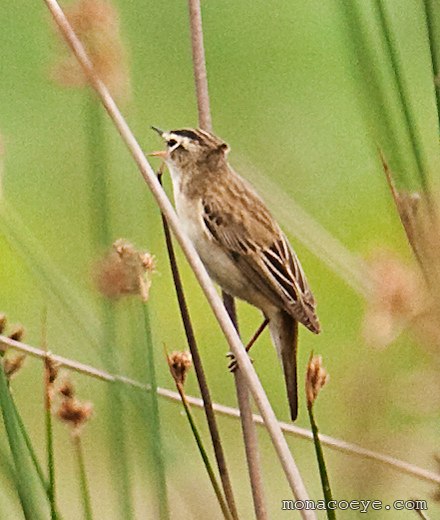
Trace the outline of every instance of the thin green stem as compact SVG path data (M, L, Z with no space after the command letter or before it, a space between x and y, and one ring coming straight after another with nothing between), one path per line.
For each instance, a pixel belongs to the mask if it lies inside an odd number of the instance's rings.
M159 513L159 519L164 520L169 519L169 510L165 466L162 441L160 417L157 390L157 384L154 355L154 347L152 339L149 311L147 302L142 302L146 341L147 345L147 359L149 371L149 383L152 390L150 394L151 414L152 419L151 424L152 429L150 438L151 444L151 450L154 462Z
M30 457L39 479L44 489L48 491L49 487L49 483L45 476L32 445L31 441L26 428L21 417L20 413L19 413L14 400L11 395L11 403L13 407L16 416L17 424L23 436L23 439L29 452Z
M82 498L84 518L86 520L93 520L93 517L91 503L90 494L87 477L85 466L85 462L84 457L80 435L74 434L72 438L78 465L78 475L79 479Z
M46 438L47 465L49 481L48 481L47 492L51 510L51 520L57 520L58 517L56 508L55 487L55 468L54 457L53 434L51 404L51 361L48 355L45 360L43 377L44 383L43 387L45 416ZM47 354L47 308L44 308L42 315L42 346Z
M366 121L371 130L373 142L382 142L382 147L392 150L392 161L394 169L402 176L406 176L406 169L401 158L399 139L389 111L383 111L382 107L389 105L389 89L384 89L381 83L374 54L375 50L373 45L368 40L368 36L365 29L367 25L363 13L364 5L360 2L342 2L338 3L342 10L348 32L348 39L347 44L353 47L355 64L350 69L357 84L355 92L359 97L359 101ZM374 121L372 115L374 110L376 116ZM380 127L376 122L379 118Z
M96 97L92 91L87 91L86 96L86 116L85 118L89 165L89 181L90 228L95 248L102 249L110 245L111 240L110 225L110 211L108 190L109 186L107 162L106 137L103 117L104 113Z
M180 395L183 406L189 423L197 445L202 458L214 491L225 519L228 520L232 520L231 514L222 493L219 483L218 483L200 434L194 420L191 410L187 401L181 384L176 382L176 387Z
M373 4L378 22L382 32L390 60L392 70L403 114L416 163L417 169L423 190L428 194L429 190L427 175L427 171L421 151L421 145L416 134L416 121L408 99L402 75L402 67L399 60L395 42L391 34L390 23L387 12L382 0L375 0Z
M434 472L382 453L367 449L355 444L323 434L319 438L324 445L335 451L379 463L395 471L432 484L440 484L440 476ZM141 382L118 374L113 374L62 356L51 354L51 359L60 366L76 373L82 374L96 380L113 384L118 383L137 392L132 394L137 404L151 391L150 385ZM34 358L43 360L48 356L45 351L27 344L13 340L5 336L0 335L0 344L8 348L25 353ZM313 440L313 435L311 431L292 424L279 421L280 427L285 434L308 440ZM240 413L238 409L217 403L213 403L213 409L217 415L239 419ZM158 396L171 402L181 402L178 392L157 386ZM187 396L188 402L193 406L203 409L205 405L202 399L194 396ZM253 421L263 428L264 421L261 415L253 414ZM0 465L2 458L0 449Z
M85 119L89 166L88 171L90 219L90 229L95 253L100 254L111 242L109 192L109 176L104 113L92 90L86 92L86 115ZM109 423L110 441L113 446L112 452L113 462L112 467L115 473L114 478L116 490L119 495L120 513L122 517L128 520L133 519L133 510L131 498L130 472L128 465L128 455L125 424L122 418L123 403L121 386L114 384L108 395L109 412L108 419ZM107 368L111 371L117 370L115 335L115 329L116 317L113 303L102 296L101 307L103 330L102 355Z
M131 473L129 467L129 459L127 443L127 428L123 417L124 403L123 396L124 388L117 381L116 384L110 386L107 396L108 410L108 429L110 436L110 442L112 446L112 460L113 482L119 496L120 516L126 520L134 519L131 492ZM112 302L103 298L101 303L104 319L104 329L103 356L106 367L112 372L118 371L117 367L116 350L117 349L115 323L116 318L114 307Z
M35 470L35 466L29 456L31 452L27 448L22 429L19 424L19 415L11 396L7 379L2 366L0 366L0 404L9 445L14 462L17 479L17 490L26 520L43 520L48 517L48 512L47 503L41 499L41 493L43 489L46 493L46 488L42 487L40 480Z
M81 295L52 261L45 250L31 232L12 205L4 198L0 200L0 230L9 245L19 256L39 285L42 292L46 298L50 299L63 316L65 322L72 325L71 332L80 341L85 341L97 350L101 340L98 333L99 323L91 306Z
M55 468L54 463L53 440L52 417L51 410L46 408L45 413L46 436L47 456L47 462L49 479L47 491L50 504L51 508L51 520L57 520L57 516L55 498Z
M51 495L51 488L50 477L48 481L39 462L26 428L16 406L14 399L11 397L11 402L16 416L17 424L23 437L23 439L27 448L33 465L39 480L47 495L51 508L51 519L61 520L61 516L56 507L55 500L50 497L56 495ZM54 480L54 475L51 476Z
M437 112L438 128L438 132L440 129L440 93L439 76L438 78L440 63L440 50L439 46L440 42L437 28L435 22L435 13L438 8L438 4L432 0L423 0L425 19L427 28L428 38L430 49L432 72L433 81L435 92Z
M325 502L327 505L333 500L328 476L323 452L318 429L314 416L313 409L313 405L308 405L307 407L312 431L314 444L318 463L319 470ZM328 520L336 520L335 510L326 508Z

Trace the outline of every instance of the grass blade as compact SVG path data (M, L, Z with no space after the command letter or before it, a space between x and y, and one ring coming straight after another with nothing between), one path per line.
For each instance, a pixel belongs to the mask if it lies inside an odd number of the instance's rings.
M151 411L151 450L154 462L156 477L155 481L157 489L158 504L159 508L159 519L164 520L169 519L169 513L168 498L162 440L158 398L154 354L154 347L152 339L149 311L146 301L142 303L147 349L147 356L149 371L149 383L151 387L150 397Z
M90 494L85 466L84 456L81 441L80 435L74 435L72 438L75 450L78 466L78 472L81 490L82 499L83 503L84 517L85 520L93 520L93 516L92 512Z
M18 414L16 411L9 388L6 376L2 366L0 369L0 404L8 440L15 466L17 481L17 489L26 520L46 520L49 516L49 510L43 487L30 457L28 447L24 438L17 418Z

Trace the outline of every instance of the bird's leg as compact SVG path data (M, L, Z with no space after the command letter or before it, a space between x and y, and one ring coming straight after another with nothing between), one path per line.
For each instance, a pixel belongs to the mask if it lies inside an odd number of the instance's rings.
M245 347L246 352L249 352L250 350L269 323L269 319L265 318L252 337ZM232 372L236 371L237 366L237 362L234 355L230 351L226 356L231 360L227 368Z
M248 352L262 333L268 324L270 319L266 318L265 318L246 346L246 351Z

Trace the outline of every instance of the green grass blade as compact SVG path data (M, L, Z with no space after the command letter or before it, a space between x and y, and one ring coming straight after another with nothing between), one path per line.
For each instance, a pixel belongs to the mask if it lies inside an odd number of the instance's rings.
M99 335L99 322L93 309L77 291L47 255L41 245L35 238L32 233L11 205L3 198L0 202L0 231L4 236L11 248L15 251L39 284L43 294L51 297L57 309L62 312L62 316L66 323L72 323L71 331L81 342L85 340L96 349L102 341Z
M23 437L23 439L29 452L29 455L31 459L38 477L44 489L48 490L48 482L45 476L32 445L32 443L28 434L26 428L15 404L15 402L11 395L11 403L14 409L16 416L17 425Z
M55 498L55 467L54 463L53 440L52 417L50 409L46 409L45 412L46 440L47 458L47 462L49 478L48 486L47 491L50 504L51 508L51 520L57 520L58 516L57 517Z
M397 90L398 95L401 105L402 113L407 129L421 185L425 192L429 193L427 169L425 161L423 156L421 143L419 139L417 122L407 94L407 86L405 83L401 61L398 54L397 45L391 29L391 21L387 9L382 0L374 0L373 5L377 21L382 33L386 50L388 54Z
M84 120L88 160L88 186L90 227L93 248L97 256L101 255L104 250L110 246L112 242L110 221L111 215L108 192L109 186L109 163L106 145L105 114L93 91L87 90L85 99L86 103ZM127 431L123 417L123 389L118 383L110 387L108 394L108 420L114 476L115 492L119 495L120 515L126 520L133 519L132 491L127 440ZM113 302L102 296L100 301L102 318L102 329L103 341L101 347L101 356L106 368L112 372L119 372L116 339L116 314Z
M192 432L207 472L212 486L223 514L225 520L232 520L232 516L224 498L207 453L190 408L181 387L176 385L179 392L186 415Z
M142 302L147 350L147 358L149 370L149 382L151 386L150 398L151 410L151 450L154 462L155 470L157 494L159 510L159 516L161 520L166 520L170 518L169 510L164 457L163 450L159 409L154 354L154 347L152 339L149 311L147 303Z
M44 489L33 464L24 438L17 419L17 415L3 368L1 366L0 371L0 404L8 440L15 466L17 481L17 489L20 499L24 515L27 520L47 520L49 517L49 510L47 498Z
M80 484L83 505L84 517L85 520L93 520L93 516L92 511L90 494L87 477L85 466L84 456L80 436L76 434L73 438L73 442L78 465L78 473Z
M438 11L438 2L431 0L424 0L424 8L431 58L433 82L434 83L439 129L440 131L440 87L439 83L440 61L440 34L439 30L440 20L440 15Z
M325 461L322 446L319 437L319 433L313 411L313 405L307 407L312 431L314 444L317 458L323 493L326 504L329 504L333 499L329 480ZM336 520L336 515L335 510L326 508L327 516L328 520Z

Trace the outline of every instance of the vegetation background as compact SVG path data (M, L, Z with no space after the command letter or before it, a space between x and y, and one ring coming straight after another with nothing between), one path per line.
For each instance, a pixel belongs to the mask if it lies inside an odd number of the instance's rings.
M289 211L288 200L293 199L350 251L362 274L365 261L381 250L393 251L407 262L413 262L381 168L377 147L384 148L392 164L401 164L400 181L408 188L418 187L412 151L408 144L393 75L372 8L374 2L352 2L363 7L362 29L369 37L369 60L382 80L386 103L379 105L372 86L364 78L345 10L342 2L225 1L203 3L204 32L214 130L231 145L231 162L242 175L265 187L268 178L283 196L265 188L263 194L297 251L316 296L323 332L318 338L301 329L299 361L301 381L310 351L321 354L332 379L315 407L321 431L435 470L434 456L439 441L438 412L440 405L437 357L419 345L416 337L405 331L385 349L366 342L364 316L368 302L295 236L297 228L308 225ZM32 238L85 304L68 317L34 267L39 262L0 226L0 306L12 322L24 323L29 344L41 344L42 310L47 309L49 347L55 353L103 368L103 357L78 328L77 321L94 322L99 316L99 306L92 280L93 265L101 253L93 245L89 202L87 113L91 97L85 89L63 88L54 79L53 69L64 51L43 2L7 2L0 8L0 128L4 150L1 194L26 225L25 241ZM122 37L127 50L132 95L121 107L146 153L163 145L149 127L175 128L197 124L186 2L113 1L119 12ZM157 264L149 303L155 347L159 386L173 387L162 352L164 343L170 350L186 348L162 235L160 215L135 166L109 121L104 117L106 170L112 240L123 236L156 256ZM420 1L386 2L422 149L432 176L439 170L438 126L426 28ZM171 507L177 518L220 518L220 513L179 404L160 402ZM433 487L368 461L325 450L335 499L379 499L391 504L395 499L427 498L433 519L440 509L432 498ZM113 472L106 384L75 375L79 396L93 401L96 414L82 437L96 518L120 519L118 488L121 484ZM214 401L236 406L233 379L226 369L226 344L184 260L180 265ZM128 463L137 518L156 518L148 446L149 428L129 394L123 403L123 418L128 430ZM44 424L41 362L30 359L12 387L39 456L44 457ZM135 339L140 317L129 299L117 303L117 352L119 373L140 379L145 378L144 346ZM73 456L66 427L54 425L58 499L65 519L78 518L81 510ZM239 421L221 418L220 427L242 518L253 516ZM266 332L252 353L256 367L279 419L288 419L281 369ZM280 500L292 498L266 433L259 430L266 490L271 518L284 518ZM312 498L322 497L312 443L292 438L289 442ZM0 518L21 519L18 499L5 470L0 473ZM250 338L260 319L257 310L238 304L242 337ZM384 130L386 116L392 120L400 137L398 148L392 147ZM388 519L415 518L415 512L387 512ZM302 387L299 426L308 427ZM0 434L2 461L9 456L4 434ZM198 394L193 373L187 384L188 394ZM205 434L202 411L194 412ZM339 514L343 518L364 517L352 512Z

